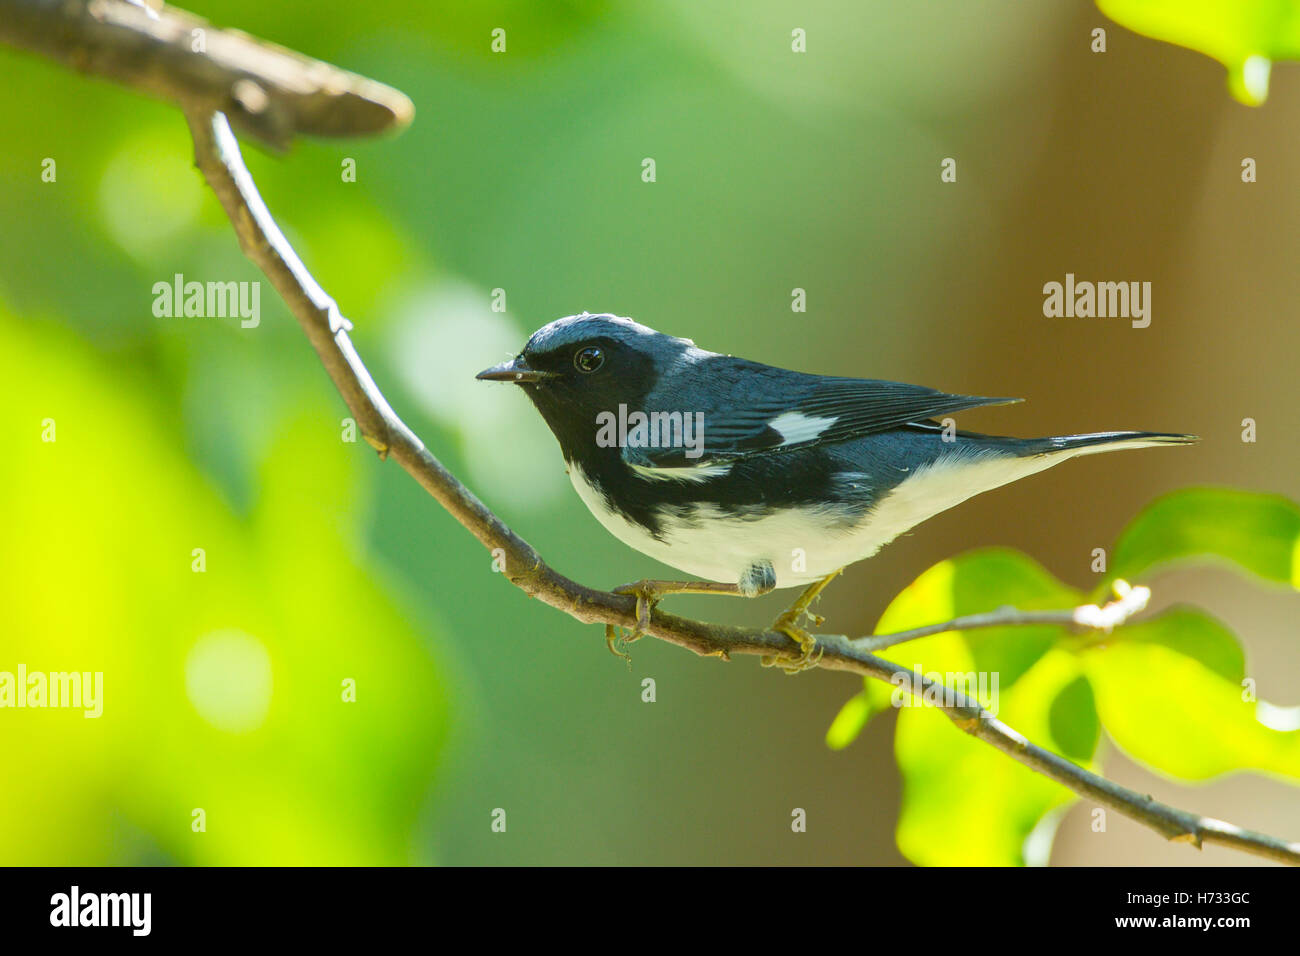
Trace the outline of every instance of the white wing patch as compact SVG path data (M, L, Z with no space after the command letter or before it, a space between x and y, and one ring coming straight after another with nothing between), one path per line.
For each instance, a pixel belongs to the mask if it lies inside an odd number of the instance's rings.
M712 478L728 474L731 469L731 463L716 463L707 465L661 468L657 468L633 464L629 465L632 471L641 477L652 480L669 481L702 482Z
M770 422L769 426L781 434L783 446L815 440L839 419L835 417L826 418L810 416L796 411L782 413Z

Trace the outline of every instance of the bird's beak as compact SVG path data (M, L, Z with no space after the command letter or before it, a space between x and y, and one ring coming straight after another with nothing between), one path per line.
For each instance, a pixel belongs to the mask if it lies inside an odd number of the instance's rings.
M521 355L513 359L484 370L476 375L477 380L512 382L518 384L536 383L548 378L553 377L552 373L531 369Z

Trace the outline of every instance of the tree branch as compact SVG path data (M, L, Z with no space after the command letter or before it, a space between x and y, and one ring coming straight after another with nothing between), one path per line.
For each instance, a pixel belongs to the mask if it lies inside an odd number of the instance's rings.
M635 623L635 598L584 587L550 568L535 549L511 530L439 462L388 405L350 341L347 321L298 259L270 215L242 161L234 134L221 114L190 112L187 116L195 143L196 164L227 212L246 254L267 275L302 327L370 443L385 457L390 455L487 548L505 552L505 576L525 592L583 622L631 628ZM1110 781L1032 743L965 696L936 686L927 678L869 652L942 631L1009 625L1054 624L1108 630L1145 606L1150 591L1134 587L1113 604L1058 611L1028 612L1008 608L900 633L853 640L841 635L819 636L820 667L851 672L897 684L906 678L918 694L935 689L946 714L963 730L1079 794L1122 813L1171 840L1193 844L1218 843L1283 862L1300 863L1300 845L1171 807ZM729 659L735 653L794 659L800 650L793 640L775 631L704 623L654 609L647 634L699 653Z
M223 111L239 130L281 150L298 134L325 136L360 136L402 127L410 122L414 109L408 97L390 87L237 31L220 29L186 11L161 6L154 11L141 0L0 0L0 40L50 57L75 70L95 74L184 108Z

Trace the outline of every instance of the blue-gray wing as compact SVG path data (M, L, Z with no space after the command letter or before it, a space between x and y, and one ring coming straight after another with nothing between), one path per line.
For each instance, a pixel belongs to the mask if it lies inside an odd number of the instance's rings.
M970 408L1016 402L1021 399L950 394L926 387L887 381L809 375L722 356L695 365L690 389L669 380L647 398L648 428L621 450L624 460L637 469L706 469L755 455L765 455L841 441L939 417ZM684 427L678 429L675 413L680 413Z

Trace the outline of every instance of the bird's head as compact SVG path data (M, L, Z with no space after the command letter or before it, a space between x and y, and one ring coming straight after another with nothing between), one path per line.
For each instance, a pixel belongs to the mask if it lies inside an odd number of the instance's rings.
M599 413L617 411L620 404L638 410L664 373L697 351L691 341L665 335L631 320L607 314L584 314L558 319L536 331L519 354L512 359L478 373L477 379L512 383L522 386L568 454L579 443L593 442Z

